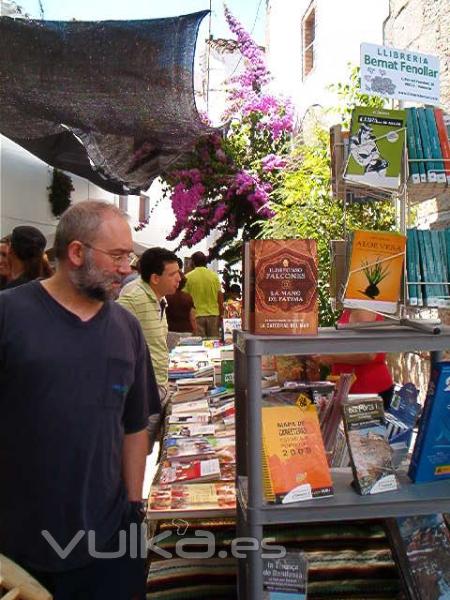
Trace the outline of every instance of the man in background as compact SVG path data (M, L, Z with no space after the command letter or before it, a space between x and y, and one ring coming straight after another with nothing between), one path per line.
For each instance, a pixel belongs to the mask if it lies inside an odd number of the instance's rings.
M141 523L142 489L148 445L147 425L149 415L160 414L160 402L147 347L137 320L112 300L117 296L123 277L129 273L129 258L132 247L131 231L124 215L113 205L101 202L82 202L71 207L62 216L57 227L54 246L58 265L56 273L45 281L34 281L0 293L0 479L2 486L0 497L0 551L24 567L53 594L54 600L70 600L81 598L100 600L145 599L145 559L129 551L130 527ZM122 556L117 555L124 529L128 547ZM109 553L107 558L99 557L97 553Z
M161 398L163 401L167 393L169 354L167 342L168 326L165 311L166 305L165 294L175 294L181 278L177 255L165 248L155 247L145 250L140 259L140 278L132 290L120 296L118 302L135 316L140 323L149 349Z
M196 252L191 256L194 267L193 270L186 274L187 282L183 290L192 296L196 313L197 331L198 335L205 337L219 338L220 334L220 323L223 313L223 296L218 275L207 267L207 259L203 252Z

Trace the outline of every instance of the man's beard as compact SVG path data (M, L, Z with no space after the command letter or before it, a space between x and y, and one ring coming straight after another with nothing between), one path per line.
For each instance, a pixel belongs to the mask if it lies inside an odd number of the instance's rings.
M96 266L92 258L92 253L89 248L85 255L85 262L79 269L69 272L72 282L78 291L89 298L100 301L105 301L109 299L113 300L117 298L120 291L119 287L116 288L111 285L114 283L122 283L123 277L117 274L107 274Z

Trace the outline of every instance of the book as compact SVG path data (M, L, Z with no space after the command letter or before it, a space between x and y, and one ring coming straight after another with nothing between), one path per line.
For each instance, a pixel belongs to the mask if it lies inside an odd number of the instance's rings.
M398 489L399 485L392 463L392 451L386 438L386 431L384 420L383 400L375 395L370 398L355 395L346 400L343 404L343 419L354 479L353 483L358 492L362 495L374 494Z
M236 496L234 484L217 482L218 483L201 483L181 484L163 485L153 484L150 490L148 506L148 510L153 513L173 511L193 511L221 509L233 511L236 506Z
M379 188L398 189L401 181L405 138L406 118L406 112L402 110L375 109L368 107L357 107L352 111L349 152L344 176L345 180L362 185Z
M242 322L241 318L225 318L222 320L223 326L223 336L225 344L229 344L233 343L233 331L242 329Z
M171 397L171 403L175 404L197 400L199 400L206 396L208 390L208 386L203 386L187 387L174 392Z
M406 118L407 124L406 133L408 153L408 164L411 183L415 184L420 183L419 159L416 144L416 137L413 125L413 119L414 117L410 109L406 109Z
M446 183L447 179L443 161L442 160L443 156L434 112L433 108L427 107L424 110L429 133L432 157L435 159L434 163L436 174L436 181L440 183Z
M411 115L411 125L414 133L415 141L415 147L418 161L418 165L421 184L427 182L426 166L425 168L424 156L420 134L418 121L417 110L414 106L406 110L409 111Z
M412 576L415 587L419 592L417 597L423 600L448 600L450 596L450 537L448 529L442 514L430 514L417 516L396 518L399 534L396 538L396 546L402 562L406 562L407 567Z
M346 267L345 260L348 242L345 240L330 240L330 298L334 311L342 307L341 300L343 291L345 284L345 273Z
M262 407L263 463L264 488L266 501L285 504L320 497L333 495L333 486L322 438L316 408L307 394L295 392L282 392L266 397L265 403ZM271 406L271 402L278 404Z
M446 176L447 183L450 184L450 146L449 137L445 123L444 118L444 114L441 108L435 108L434 110L436 123L441 149L443 160Z
M407 284L407 293L409 304L412 306L419 306L418 286L417 283L419 281L417 272L418 258L415 253L415 249L413 237L413 230L409 229L407 231L406 262Z
M430 376L430 380L411 460L408 476L416 483L450 478L450 362L439 362L433 366Z
M200 412L201 413L209 410L209 406L207 398L198 400L171 405L172 415L188 414L188 415Z
M429 129L424 108L416 108L417 120L421 140L424 158L424 161L427 174L427 181L433 183L437 182L437 178L435 164L433 158L430 135Z
M244 304L252 317L248 319L251 333L275 335L316 335L318 330L317 277L317 246L315 240L303 240L255 240L249 243L252 248L253 264L245 264L246 277L250 277L249 281L254 281L254 303L250 290L250 300ZM244 284L244 293L249 288Z
M288 550L282 558L263 558L263 581L264 585L263 600L306 600L307 586L308 564L307 558L305 552Z
M167 438L190 438L208 436L212 436L216 434L215 425L206 423L190 423L188 422L180 424L180 423L171 424L169 420L169 425L167 429Z
M254 331L255 305L255 281L254 256L255 240L244 241L243 249L242 264L242 278L243 284L242 307L242 329L245 331Z
M343 303L345 307L377 310L381 312L392 313L396 312L400 298L402 274L406 244L406 237L395 232L368 231L358 230L353 233L347 283L344 294Z
M217 458L206 460L196 460L186 463L174 463L164 464L161 468L159 476L159 483L164 484L179 482L189 482L213 480L219 480L221 476L220 464Z
M198 424L208 424L210 417L209 408L206 412L191 414L169 415L168 420L169 425Z

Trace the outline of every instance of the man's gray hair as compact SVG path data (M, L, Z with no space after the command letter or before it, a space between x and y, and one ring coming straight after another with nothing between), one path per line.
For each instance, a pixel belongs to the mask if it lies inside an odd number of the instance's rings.
M124 219L128 218L123 212L113 204L102 201L84 201L73 205L64 212L58 224L55 235L54 246L55 257L58 259L64 259L67 255L67 249L70 243L75 240L91 244L95 241L99 228L105 217L113 215L119 216Z

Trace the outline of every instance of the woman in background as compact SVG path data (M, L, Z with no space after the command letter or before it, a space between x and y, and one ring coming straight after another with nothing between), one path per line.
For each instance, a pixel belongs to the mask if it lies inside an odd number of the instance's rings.
M192 296L183 290L187 280L185 276L181 274L181 279L177 290L174 294L166 295L167 306L166 311L169 332L189 332L195 335L197 332L197 325L195 315L195 311Z
M392 376L387 366L385 353L350 353L335 355L321 355L316 357L317 361L331 367L331 375L337 375L344 373L354 373L356 379L350 390L351 394L373 393L382 397L385 409L389 407L392 398L394 387ZM342 324L371 322L384 320L382 316L365 310L355 309L344 309L338 323Z

